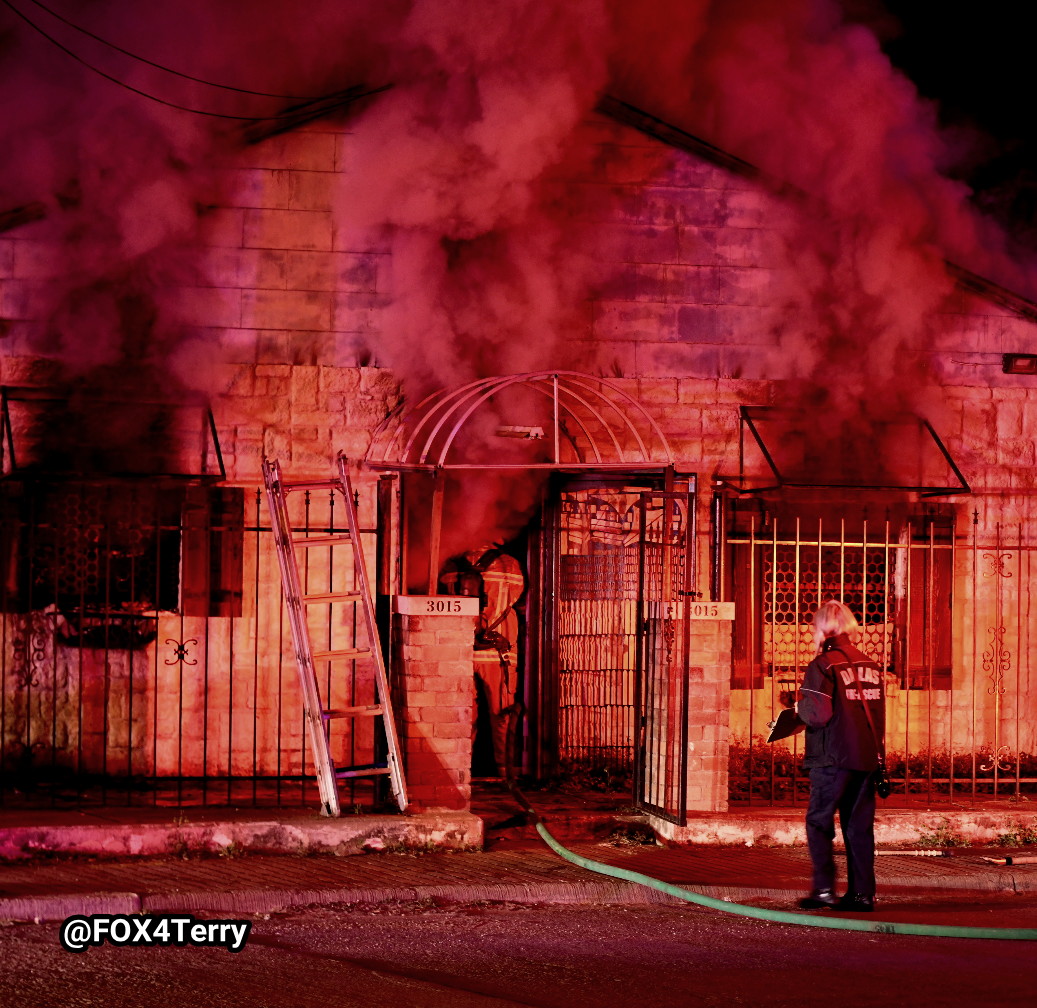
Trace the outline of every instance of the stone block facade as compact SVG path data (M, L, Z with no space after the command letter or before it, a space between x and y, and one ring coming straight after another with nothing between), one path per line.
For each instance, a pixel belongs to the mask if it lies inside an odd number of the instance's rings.
M564 333L546 331L505 358L528 369L573 367L609 377L651 413L674 448L678 470L698 474L698 590L706 594L710 559L709 479L737 475L740 462L740 406L796 404L800 378L824 356L781 324L789 269L789 206L762 185L597 115L582 125L572 143L584 151L579 168L559 167L548 185L566 207L574 252L594 249L596 270ZM384 418L400 403L411 361L393 340L401 257L390 228L356 228L341 208L349 194L351 135L329 120L250 146L223 170L224 200L199 222L197 277L172 293L184 338L169 362L171 373L210 394L229 484L247 490L247 524L258 529L267 522L257 491L263 457L277 457L293 479L326 479L338 451L358 462ZM932 379L919 402L971 484L973 495L950 500L958 528L954 625L955 692L935 703L955 712L944 734L961 737L974 712L966 697L1005 687L1004 700L985 714L984 740L1018 751L1032 742L1034 671L1023 596L1008 589L1030 580L1037 391L1030 378L1000 373L1001 353L1031 349L1037 325L1008 302L957 290L868 375L887 376L908 359ZM268 543L244 553L242 616L232 622L160 613L157 644L134 659L132 674L93 655L85 678L89 689L134 687L110 705L117 723L100 738L89 720L89 769L126 760L136 774L297 774L307 762L290 685L295 665L281 613L277 568ZM401 719L412 796L420 807L464 808L470 795L471 691L470 620L402 618L396 626ZM770 696L732 697L730 625L695 625L689 665L689 808L706 811L725 807L727 748L732 735L758 731L770 712ZM2 384L47 386L64 374L42 341L57 275L44 231L30 225L0 236L0 314L3 318ZM12 658L5 665L4 743L28 745L48 737L48 699L57 696L64 756L81 746L72 725L78 655L46 657L34 692L26 689L25 669ZM460 380L485 366L477 348L452 332L434 377ZM373 515L373 474L357 472L362 514ZM196 641L185 657L162 643ZM207 674L207 665L233 670L233 678ZM429 333L443 331L443 319L428 318Z
M692 636L687 676L689 680L687 810L714 811L726 808L728 799L727 776L731 681L730 668L730 623L725 621L696 621L691 622Z

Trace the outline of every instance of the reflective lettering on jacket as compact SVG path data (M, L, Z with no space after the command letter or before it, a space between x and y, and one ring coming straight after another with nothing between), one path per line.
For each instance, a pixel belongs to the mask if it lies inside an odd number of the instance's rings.
M846 769L871 770L877 765L878 749L865 708L866 704L879 739L884 735L884 683L882 670L864 653L852 645L846 634L827 640L822 651L807 667L800 690L796 709L801 720L807 725L804 760L804 767L833 766Z

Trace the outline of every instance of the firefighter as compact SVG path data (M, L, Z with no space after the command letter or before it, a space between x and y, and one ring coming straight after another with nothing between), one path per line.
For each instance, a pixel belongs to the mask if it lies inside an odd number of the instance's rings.
M883 674L878 664L850 642L859 629L856 617L843 603L829 599L813 615L814 636L818 654L807 667L798 695L788 691L779 696L783 705L792 707L807 727L804 764L809 770L810 794L806 817L807 842L813 865L813 890L799 904L802 909L836 908L843 911L873 912L875 885L874 823L877 769L883 766L885 714ZM834 894L835 870L833 846L837 813L845 845L848 891L838 900Z
M446 594L476 596L480 597L480 614L475 634L473 658L476 689L481 690L488 709L494 758L500 774L511 777L511 737L518 708L516 699L517 679L516 657L519 622L514 608L525 588L525 582L519 562L499 546L486 545L449 559L440 573L440 590ZM472 735L474 744L478 713L477 699L473 704Z

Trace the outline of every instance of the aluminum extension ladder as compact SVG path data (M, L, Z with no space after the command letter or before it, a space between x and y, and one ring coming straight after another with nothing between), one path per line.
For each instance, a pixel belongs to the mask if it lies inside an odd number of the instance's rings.
M263 459L263 474L300 679L306 725L314 760L323 815L340 816L338 782L350 778L387 776L392 796L402 812L407 806L406 791L383 654L380 645L374 609L358 527L357 512L345 457L338 457L338 477L328 481L284 482L278 462ZM388 752L385 763L336 768L331 754L328 722L337 718L381 718ZM328 708L322 704L316 669L316 661L361 661L370 665L375 687L374 705ZM367 635L367 647L314 651L306 612L309 605L359 605L363 611ZM287 499L291 492L329 490L342 496L349 531L302 536L293 532ZM309 594L303 591L297 553L317 547L332 550L347 548L352 551L352 582L342 590Z

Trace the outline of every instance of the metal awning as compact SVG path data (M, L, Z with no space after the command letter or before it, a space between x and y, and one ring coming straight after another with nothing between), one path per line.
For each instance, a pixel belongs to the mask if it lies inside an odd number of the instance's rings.
M0 390L0 479L70 479L103 480L140 479L197 482L221 482L227 477L214 417L207 402L170 402L145 397L118 397L86 389L2 386Z
M726 484L743 493L763 492L780 488L897 491L927 496L971 494L971 488L929 420L914 415L874 418L818 416L801 409L742 405L740 409L739 481ZM757 486L746 471L754 468L767 474Z
M573 371L544 371L478 379L456 389L436 391L408 411L401 408L390 416L375 435L364 462L370 468L393 471L482 470L586 470L661 471L674 466L674 455L661 428L638 401L605 379Z
M376 433L363 463L369 468L388 472L431 474L426 541L428 545L427 593L436 594L447 477L462 479L467 475L540 472L657 473L670 481L674 472L674 455L662 430L640 402L606 379L572 371L542 371L479 379L452 390L436 391L408 411L403 407L391 414Z

